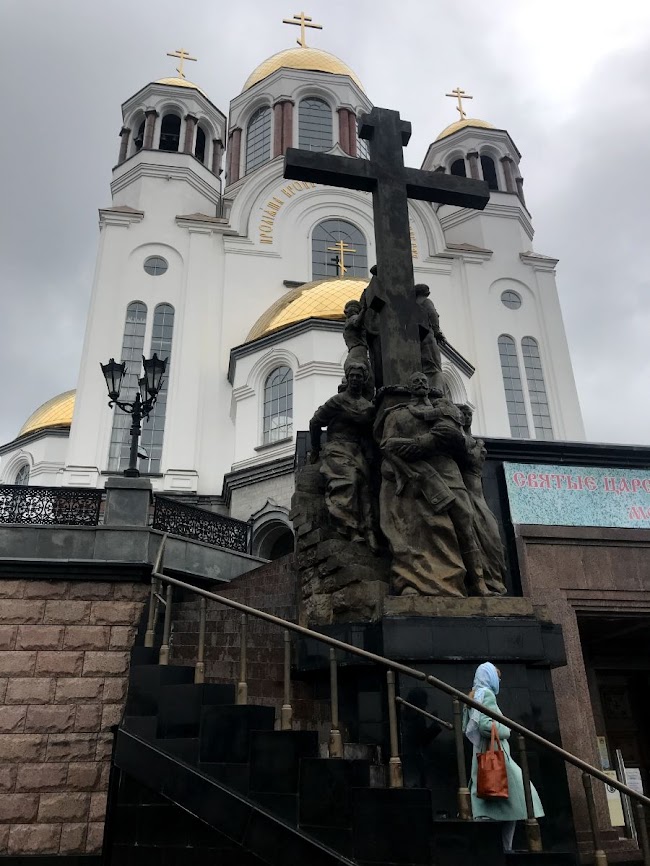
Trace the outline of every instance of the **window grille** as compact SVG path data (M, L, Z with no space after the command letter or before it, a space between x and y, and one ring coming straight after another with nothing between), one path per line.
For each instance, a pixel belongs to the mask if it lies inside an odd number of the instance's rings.
M264 105L255 112L248 123L246 139L246 173L252 171L270 159L271 149L271 108Z
M147 310L146 305L141 302L132 302L127 308L121 356L121 361L127 365L122 384L120 398L123 403L133 401L139 389L138 382L141 373ZM129 429L131 425L131 417L115 406L109 451L108 470L114 472L128 467L130 446Z
M498 345L507 407L511 433L514 438L529 438L530 434L523 390L517 353L516 344L513 338L507 335L501 335L498 340Z
M522 339L522 350L535 432L536 438L550 440L554 439L553 430L538 344L534 338L527 336Z
M263 444L269 444L291 436L292 432L293 386L292 370L287 366L281 366L272 371L266 379L264 390L263 419Z

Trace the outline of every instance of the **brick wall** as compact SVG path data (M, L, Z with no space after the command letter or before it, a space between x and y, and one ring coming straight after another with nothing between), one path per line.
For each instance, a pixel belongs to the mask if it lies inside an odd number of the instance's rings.
M235 578L229 585L214 590L219 594L291 621L297 621L297 578L293 554ZM247 645L248 679L248 700L250 704L274 706L277 720L283 700L283 676L284 642L282 629L272 624L249 616ZM241 613L209 601L207 607L205 662L206 681L236 683L239 673ZM320 700L310 683L294 680L292 684L292 704L295 729L319 730L325 741L329 732L329 700ZM175 664L195 664L198 629L198 605L195 600L177 606L172 625L172 659Z
M120 721L126 692L129 655L147 591L145 585L105 582L2 580L0 584L0 855L98 853L101 849L112 738L110 727Z

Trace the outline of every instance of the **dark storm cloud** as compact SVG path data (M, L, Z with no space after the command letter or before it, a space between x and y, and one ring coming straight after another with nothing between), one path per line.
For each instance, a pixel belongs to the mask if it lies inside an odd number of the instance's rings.
M560 63L582 62L579 42L539 43L547 54L530 51L541 23L563 23L562 4L508 0L491 4L404 0L400 5L359 0L314 0L307 11L326 27L309 41L342 57L358 73L374 103L397 108L413 123L414 135L406 154L409 164L419 164L430 140L456 116L444 93L459 84L475 94L470 113L508 128L522 153L527 197L537 231L535 249L560 258L558 282L588 435L591 439L650 442L650 409L646 399L648 365L645 350L650 314L648 290L648 170L646 166L650 120L645 112L650 88L647 44L623 53L603 51L598 65L582 76L583 89L568 109L552 73ZM200 59L187 70L224 112L257 62L293 43L296 34L278 22L296 11L277 0L228 4L214 0L129 0L101 3L88 0L5 0L0 9L0 27L3 34L3 134L0 138L1 227L0 232L0 359L12 374L3 378L3 410L0 416L0 443L13 438L29 413L52 395L75 386L97 247L97 208L110 203L110 172L118 152L121 103L148 81L174 72L166 51L184 46ZM532 54L548 63L549 82L534 64ZM636 397L633 423L623 410ZM518 20L523 7L530 11L530 22Z

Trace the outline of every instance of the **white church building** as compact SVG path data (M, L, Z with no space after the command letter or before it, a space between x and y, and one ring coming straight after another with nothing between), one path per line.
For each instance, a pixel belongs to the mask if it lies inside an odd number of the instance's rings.
M371 194L283 179L283 153L290 146L365 158L367 145L357 137L357 118L373 108L358 77L345 63L329 53L303 44L281 52L260 63L231 102L227 117L198 86L181 76L147 83L124 103L118 160L112 172L110 204L99 209L99 239L93 287L76 390L59 395L37 409L12 441L0 447L0 483L99 488L128 464L130 417L109 406L99 364L113 357L128 364L121 399L135 396L142 355L169 357L165 386L149 420L143 423L141 473L150 478L155 492L175 495L236 518L256 520L255 552L265 556L287 531L297 431L305 430L315 409L338 390L346 351L342 338L344 303L361 295L375 259ZM524 199L519 152L508 132L482 120L463 117L432 138L422 168L487 180L492 194L483 212L416 201L409 203L415 282L429 285L446 339L443 374L453 400L474 406L474 431L483 436L583 440L584 432L555 281L557 260L534 251L532 220Z

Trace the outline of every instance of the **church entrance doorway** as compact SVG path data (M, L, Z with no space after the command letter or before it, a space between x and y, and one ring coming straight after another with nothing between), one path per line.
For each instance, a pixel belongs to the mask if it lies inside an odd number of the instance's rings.
M616 769L617 752L624 764L627 778L622 780L636 789L641 785L646 796L650 790L650 655L648 650L650 634L650 616L612 616L601 615L579 617L578 621L594 716L601 760L606 769Z

